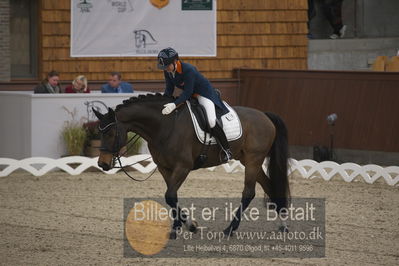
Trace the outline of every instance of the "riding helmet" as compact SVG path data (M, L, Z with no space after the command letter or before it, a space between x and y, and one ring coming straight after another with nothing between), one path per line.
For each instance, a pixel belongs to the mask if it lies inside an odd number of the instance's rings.
M159 52L158 57L158 68L164 70L165 70L168 65L174 62L175 59L179 59L178 53L172 48L170 47L163 49Z

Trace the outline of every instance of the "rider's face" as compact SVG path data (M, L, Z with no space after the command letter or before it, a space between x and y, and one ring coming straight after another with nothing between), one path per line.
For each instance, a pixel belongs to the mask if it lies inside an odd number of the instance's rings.
M176 62L169 64L166 68L165 70L168 72L173 72L175 69L174 65L175 63Z

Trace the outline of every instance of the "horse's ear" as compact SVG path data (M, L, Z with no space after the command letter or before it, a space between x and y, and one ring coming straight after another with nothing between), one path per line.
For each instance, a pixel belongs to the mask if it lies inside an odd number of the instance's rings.
M108 112L110 113L107 113L113 116L115 116L114 110L112 108L108 107Z
M103 119L104 115L99 112L93 108L92 109L92 110L98 119L101 120Z

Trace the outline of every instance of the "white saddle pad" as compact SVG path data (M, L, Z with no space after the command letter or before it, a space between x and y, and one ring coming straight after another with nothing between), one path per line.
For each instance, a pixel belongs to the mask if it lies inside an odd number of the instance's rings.
M224 103L230 112L221 117L223 124L223 129L226 135L228 141L233 141L239 139L242 135L242 127L238 116L234 109L225 102ZM190 105L189 101L186 101L193 123L194 128L198 139L201 143L204 143L205 134L207 134L206 138L206 142L209 143L210 134L205 132L201 129L197 120L191 109L191 105ZM210 144L217 144L216 140L213 136Z

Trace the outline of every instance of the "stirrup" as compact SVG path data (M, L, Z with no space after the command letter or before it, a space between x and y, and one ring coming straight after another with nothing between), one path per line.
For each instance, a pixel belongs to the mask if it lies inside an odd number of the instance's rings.
M228 161L233 159L233 156L231 151L229 150L231 149L224 150L226 149L221 149L220 154L220 160L223 162L228 162Z

